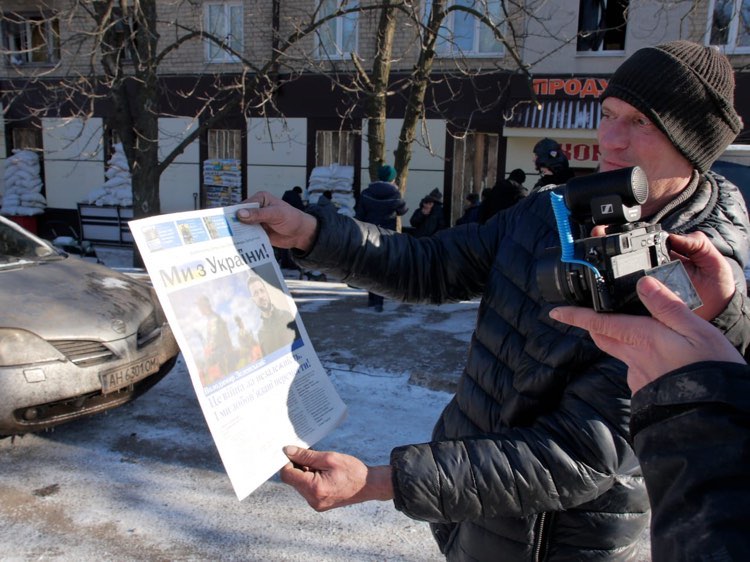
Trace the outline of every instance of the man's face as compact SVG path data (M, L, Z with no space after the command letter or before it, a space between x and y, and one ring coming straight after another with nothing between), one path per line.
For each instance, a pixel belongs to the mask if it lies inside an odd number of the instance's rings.
M631 105L615 97L607 97L602 104L602 118L598 132L598 139L600 147L600 171L604 172L637 165L643 169L649 181L649 203L656 203L660 197L667 195L673 196L674 191L685 187L693 169L692 165L679 153L666 136L643 114Z
M267 311L271 306L271 300L265 285L262 281L258 280L250 281L249 287L253 300L261 311Z

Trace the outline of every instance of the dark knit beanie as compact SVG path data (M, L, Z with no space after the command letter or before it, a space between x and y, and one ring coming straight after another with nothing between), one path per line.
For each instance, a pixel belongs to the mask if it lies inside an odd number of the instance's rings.
M391 182L395 179L397 174L395 168L389 165L383 165L379 166L377 173L379 181Z
M629 103L649 118L669 139L682 155L701 172L706 171L736 137L742 128L742 122L734 108L734 72L727 58L714 48L683 40L679 40L638 50L619 67L612 77L601 99L611 96Z
M438 188L434 188L424 199L426 201L431 201L435 203L442 203L443 198L441 193Z

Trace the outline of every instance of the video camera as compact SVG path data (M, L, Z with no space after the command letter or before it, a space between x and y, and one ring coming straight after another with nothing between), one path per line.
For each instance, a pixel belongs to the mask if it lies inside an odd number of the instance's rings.
M635 292L636 282L645 275L654 276L676 293L693 310L702 304L680 260L670 260L667 242L668 233L662 230L660 225L641 222L641 206L648 198L648 183L644 171L637 166L629 168L577 177L568 181L562 194L550 192L562 246L548 249L537 267L537 282L543 298L548 302L592 307L596 312L622 312L638 314L648 314ZM608 226L606 236L574 240L570 229L569 216L579 223L591 222Z

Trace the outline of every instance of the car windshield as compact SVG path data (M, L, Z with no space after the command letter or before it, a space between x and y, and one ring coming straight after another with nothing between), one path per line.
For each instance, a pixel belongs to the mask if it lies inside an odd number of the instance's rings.
M16 266L25 263L35 263L41 260L46 260L52 257L58 257L59 255L54 249L46 245L41 244L21 231L17 230L4 222L0 222L0 267Z

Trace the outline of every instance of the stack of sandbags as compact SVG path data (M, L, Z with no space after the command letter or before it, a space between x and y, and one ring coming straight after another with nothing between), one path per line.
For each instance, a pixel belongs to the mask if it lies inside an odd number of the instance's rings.
M130 207L132 204L132 180L127 160L121 143L114 144L114 151L112 156L107 163L107 168L105 172L106 180L104 185L91 191L88 196L88 203L100 206L109 205Z
M332 191L332 201L337 208L339 213L349 216L354 216L355 199L353 194L354 166L345 166L334 163L328 166L313 167L310 177L308 187L308 200L309 204L315 204L324 191L328 190Z
M12 156L7 159L4 174L4 181L5 189L0 212L5 215L18 216L31 216L43 213L47 203L45 198L41 193L43 185L40 175L40 167L38 155L34 151L14 149Z

